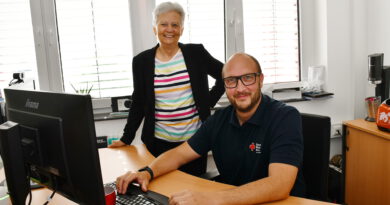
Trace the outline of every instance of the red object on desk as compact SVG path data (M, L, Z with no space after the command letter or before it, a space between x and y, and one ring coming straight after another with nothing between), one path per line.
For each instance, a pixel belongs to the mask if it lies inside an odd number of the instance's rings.
M116 203L116 194L114 188L107 186L105 186L104 189L105 193L105 197L106 205L115 205Z
M386 99L378 108L376 120L376 123L378 127L380 130L390 132L390 99Z

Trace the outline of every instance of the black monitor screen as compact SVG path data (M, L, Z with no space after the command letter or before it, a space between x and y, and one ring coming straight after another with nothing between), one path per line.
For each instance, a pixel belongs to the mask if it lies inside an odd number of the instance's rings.
M78 203L85 204L104 204L104 192L95 132L91 99L90 95L83 95L48 92L4 89L7 111L7 120L0 129L0 149L3 160L9 190L12 201L17 200L24 202L28 192L28 188L24 188L26 179L30 178L47 187ZM20 158L21 162L18 166L15 162Z

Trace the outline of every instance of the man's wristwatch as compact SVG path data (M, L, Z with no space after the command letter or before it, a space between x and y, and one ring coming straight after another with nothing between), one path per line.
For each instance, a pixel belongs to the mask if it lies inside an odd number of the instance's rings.
M147 171L150 175L151 176L150 181L153 180L154 176L153 172L151 168L147 166L144 167L138 170L138 172Z

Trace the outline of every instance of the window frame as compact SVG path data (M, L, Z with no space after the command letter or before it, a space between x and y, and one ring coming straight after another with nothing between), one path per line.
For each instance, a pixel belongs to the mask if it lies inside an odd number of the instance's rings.
M55 4L55 0L36 0L30 0L31 13L32 19L36 54L37 62L37 73L39 82L39 86L41 90L53 91L60 92L64 92L63 81L60 59L58 35L56 20Z

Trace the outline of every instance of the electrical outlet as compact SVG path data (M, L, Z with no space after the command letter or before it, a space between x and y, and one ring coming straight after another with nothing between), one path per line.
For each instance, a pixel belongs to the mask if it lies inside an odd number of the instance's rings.
M331 127L331 138L336 137L341 137L342 133L342 124L340 123L335 123L337 124L332 124Z

